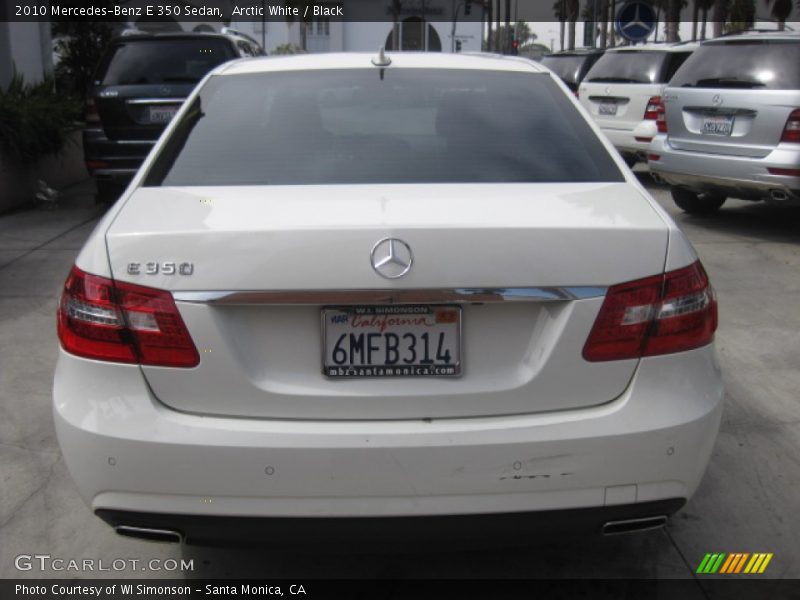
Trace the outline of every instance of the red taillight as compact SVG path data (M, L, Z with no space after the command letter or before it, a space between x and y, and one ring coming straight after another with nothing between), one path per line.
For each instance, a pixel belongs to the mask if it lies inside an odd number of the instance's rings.
M787 120L781 139L781 142L800 143L800 109L797 109L792 112Z
M659 161L660 159L660 155L658 154L652 153L648 153L647 156L648 161Z
M667 273L610 287L583 351L584 358L591 362L636 358L684 351L711 343L717 324L717 307L715 295L701 264L697 261L688 267Z
M667 128L665 107L660 96L652 96L649 100L645 110L644 117L645 120L656 120L657 129L659 133L667 133Z
M126 283L114 282L110 279L88 274L74 266L64 286L58 313L58 335L64 350L82 357L107 361L171 367L193 367L199 364L199 356L169 292Z
M85 161L86 168L91 172L97 169L109 168L109 163L105 161L95 160L90 160Z
M87 99L85 107L85 120L87 124L96 124L100 123L100 119L95 102L91 99Z
M800 169L784 168L772 167L768 167L767 170L770 174L775 175L796 177L800 177Z

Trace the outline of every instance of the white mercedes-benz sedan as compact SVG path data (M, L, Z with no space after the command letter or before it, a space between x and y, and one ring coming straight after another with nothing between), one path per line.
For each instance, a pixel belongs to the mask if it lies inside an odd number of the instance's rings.
M439 522L452 536L484 535L480 520L523 536L560 522L610 533L658 527L695 492L709 460L721 417L723 392L713 341L718 307L706 274L686 237L641 185L563 84L544 67L517 57L382 53L248 59L225 64L208 75L181 107L126 192L97 225L66 280L58 314L60 353L54 384L54 416L65 461L81 493L96 514L125 535L193 543L271 538L283 531L347 536L397 525L398 535Z

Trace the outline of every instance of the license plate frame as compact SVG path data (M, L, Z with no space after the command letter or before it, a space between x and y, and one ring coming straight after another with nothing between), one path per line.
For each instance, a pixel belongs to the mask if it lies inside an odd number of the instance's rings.
M615 102L600 102L598 109L598 115L605 116L616 116L618 109L618 104Z
M321 308L321 369L324 376L331 379L352 378L360 379L377 378L457 378L463 374L463 338L462 334L463 316L462 307L458 305L420 304L416 305L373 305L327 306ZM389 362L390 341L401 341L405 347L393 346L397 351L396 362ZM333 352L344 352L344 362L338 362L334 359ZM360 363L355 360L358 350L359 334L361 337ZM391 340L386 334L394 334L399 340ZM342 334L348 336L342 343ZM443 360L449 354L450 362ZM375 334L374 338L368 338L368 334ZM413 347L413 352L409 354L409 347ZM350 339L355 334L355 342ZM373 349L377 358L373 359ZM340 350L336 350L338 341Z
M701 130L703 135L712 135L722 137L729 137L732 133L734 125L734 115L707 115L703 117Z
M148 107L147 116L149 124L154 125L166 125L175 117L180 107L179 105L153 105Z

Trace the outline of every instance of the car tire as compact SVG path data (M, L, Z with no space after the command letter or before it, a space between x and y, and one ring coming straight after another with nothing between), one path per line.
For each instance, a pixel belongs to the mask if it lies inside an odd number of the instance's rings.
M634 155L627 154L623 154L622 157L628 167L632 169L637 163L638 161L637 157Z
M694 192L685 188L673 186L670 191L675 204L685 212L689 214L696 214L700 215L713 213L719 209L726 201L726 197L707 193L702 193Z
M95 200L96 204L109 205L113 204L119 197L124 189L118 185L116 185L106 182L96 180L96 190Z

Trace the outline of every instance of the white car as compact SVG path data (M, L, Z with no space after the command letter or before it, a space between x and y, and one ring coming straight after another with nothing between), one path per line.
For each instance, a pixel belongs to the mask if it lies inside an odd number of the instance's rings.
M640 161L647 162L646 155L651 141L661 129L664 109L661 96L666 85L677 70L699 45L698 43L676 43L672 44L650 44L610 49L592 66L579 87L580 102L591 115L630 167Z
M57 324L61 346L53 390L57 433L69 470L90 508L124 535L199 543L270 537L283 526L310 525L315 540L328 527L351 537L354 518L368 529L467 519L452 530L469 536L476 518L510 525L515 530L563 521L611 533L659 526L693 494L708 463L721 417L723 391L712 339L717 324L715 295L697 256L684 235L637 181L562 83L546 68L516 57L378 53L332 54L235 61L215 69L188 98L121 199L109 210L81 251L63 291Z

